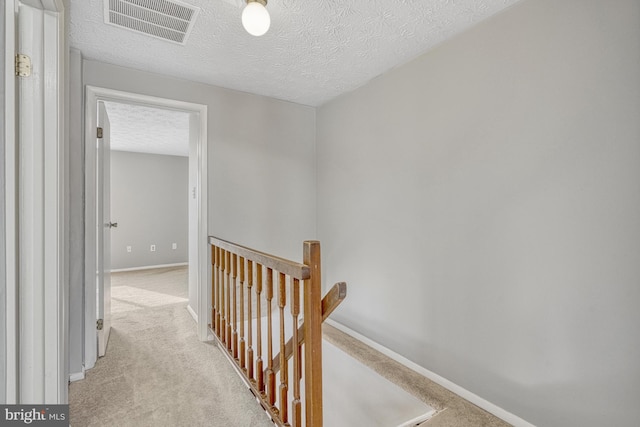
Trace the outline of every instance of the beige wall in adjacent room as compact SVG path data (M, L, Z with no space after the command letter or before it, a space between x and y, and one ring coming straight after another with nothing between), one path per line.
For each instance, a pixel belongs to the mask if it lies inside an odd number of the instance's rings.
M111 268L115 270L183 263L188 262L188 165L188 157L118 151L111 151L111 222L118 222L118 228L111 228ZM155 245L155 252L150 250L151 245ZM130 253L126 247L131 247ZM176 249L171 245L176 244Z

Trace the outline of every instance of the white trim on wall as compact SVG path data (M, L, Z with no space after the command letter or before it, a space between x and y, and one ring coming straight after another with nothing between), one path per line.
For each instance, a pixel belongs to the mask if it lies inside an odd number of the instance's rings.
M192 317L196 323L197 325L198 323L198 316L191 306L189 305L187 305L187 310Z
M164 264L158 265L154 265L134 267L129 268L115 269L109 270L113 273L145 270L176 267L185 266L189 265L188 262L183 262L181 263Z
M470 391L435 373L415 363L384 346L351 329L346 326L331 319L326 319L325 322L330 325L365 344L410 369L438 384L475 405L516 427L535 427L534 425L496 405L484 399Z
M69 381L72 382L83 380L85 377L85 372L84 367L81 372L75 373L71 373L69 376Z
M95 281L95 215L95 146L86 142L93 139L96 122L95 107L98 101L140 104L184 111L197 115L199 119L196 155L198 172L196 196L198 201L197 254L189 253L189 262L198 265L197 277L198 299L195 304L200 312L207 312L208 289L206 285L209 272L207 232L208 209L207 198L207 171L208 167L207 156L207 105L198 104L144 95L87 85L86 89L85 102L85 264L85 352L84 368L89 369L94 366L97 358L95 322L96 316ZM198 324L198 337L204 341L208 339L206 316L200 316Z

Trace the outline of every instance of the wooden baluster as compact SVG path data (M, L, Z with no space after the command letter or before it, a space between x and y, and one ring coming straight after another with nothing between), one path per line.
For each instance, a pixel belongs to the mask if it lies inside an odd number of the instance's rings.
M225 281L226 273L225 275L226 261L226 251L221 249L220 260L220 294L221 314L220 337L221 342L224 343L226 342L226 314L227 316L226 309Z
M303 262L310 268L310 278L305 280L304 293L304 309L305 357L304 366L306 414L305 426L322 427L323 421L322 388L322 323L320 245L319 241L304 241Z
M216 294L214 290L216 287L216 274L211 274L211 330L216 331ZM215 247L211 246L211 270L213 273L216 269L216 254Z
M280 320L280 364L281 368L280 373L280 378L279 399L281 420L286 424L288 420L288 363L286 359L286 353L285 320L286 292L286 275L280 272L279 277L278 297Z
M293 373L294 377L293 386L292 417L292 427L302 427L302 407L300 397L300 388L302 359L301 358L301 347L299 343L298 330L298 325L300 310L300 291L299 280L294 278L291 284L291 309L293 328L293 336L292 341L294 346L293 355ZM282 359L284 353L281 348L281 366L283 367L287 365L287 361Z
M267 268L266 289L267 313L267 365L266 374L267 396L269 404L273 406L275 402L275 377L273 369L273 341L272 310L273 288L273 271L271 268Z
M212 309L211 328L217 336L218 331L217 318L218 314L217 307L217 271L218 267L217 262L217 254L218 248L212 245L211 249L212 267L212 284L211 295Z
M258 390L263 394L265 389L264 380L263 364L262 355L262 342L261 319L261 304L262 282L263 265L256 263L256 294L257 298L256 309L256 330L257 340L256 344L257 348L256 371L257 379L257 384Z
M245 335L245 323L246 323L244 307L245 305L244 293L245 281L245 260L243 257L239 257L239 264L240 286L240 320L240 334L239 351L240 367L246 372Z
M231 335L232 314L231 309L231 253L227 251L226 254L225 264L226 282L226 317L227 321L226 323L225 342L228 350L231 351L232 346Z
M232 353L234 358L238 360L238 318L237 295L237 255L233 253L232 258L232 285L231 283L232 291L232 302L233 306L232 313L233 324L232 339Z
M218 316L216 319L216 334L220 340L222 337L222 312L224 311L224 307L222 303L222 286L223 282L222 261L222 249L219 247L216 256L218 259L218 266L217 270L218 274L218 279L216 299L216 305L218 308Z
M247 259L248 297L248 301L247 308L248 312L247 319L247 337L248 341L247 356L247 367L249 380L254 379L254 360L253 337L252 329L253 321L252 313L253 295L252 288L253 290L253 261Z

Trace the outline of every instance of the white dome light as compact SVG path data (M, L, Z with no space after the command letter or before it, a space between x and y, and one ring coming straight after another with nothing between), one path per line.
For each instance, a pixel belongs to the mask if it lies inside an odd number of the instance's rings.
M263 2L259 0L248 0L247 5L244 9L242 15L242 22L244 27L248 33L254 36L261 36L267 32L270 26L270 17L268 12L265 7L266 1Z

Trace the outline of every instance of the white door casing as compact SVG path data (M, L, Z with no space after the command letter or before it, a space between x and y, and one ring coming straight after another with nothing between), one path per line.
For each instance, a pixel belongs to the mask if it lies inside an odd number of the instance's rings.
M91 86L87 86L85 97L85 141L89 141L94 137L97 124L97 102L104 101L138 104L189 112L192 116L190 130L195 137L190 136L190 159L189 164L190 186L195 186L195 203L189 203L190 218L197 218L195 227L189 226L189 251L190 277L194 270L191 266L195 265L195 281L190 278L190 286L197 286L193 294L197 296L197 301L190 301L190 311L197 319L198 337L204 341L209 339L208 328L208 314L209 289L207 282L210 267L207 234L207 166L207 106L188 102L179 101ZM95 147L91 144L85 144L85 302L85 342L84 369L91 369L95 364L97 357L97 334L96 328L97 310L95 289L96 277L96 210L97 206L96 191L97 168ZM192 216L191 209L197 209L196 214Z
M4 52L4 119L4 195L5 199L4 212L4 239L5 251L4 279L5 293L5 342L3 358L4 366L0 366L5 372L5 380L3 394L5 403L10 404L17 404L18 378L17 372L18 360L18 322L17 297L18 293L17 274L17 213L16 148L16 83L14 65L14 61L16 50L16 33L15 2L10 1L3 4L4 12L3 18Z
M199 128L201 119L198 115L191 113L189 119L189 155L188 178L189 191L188 200L188 230L189 236L188 240L189 268L188 278L189 304L187 309L197 323L198 321L198 273L199 265L197 260L198 246L199 211L198 204L200 199L197 194L199 174L198 161L199 163L198 153L200 134Z
M111 229L112 225L110 211L110 123L104 102L98 102L98 127L101 131L101 137L97 134L95 140L96 146L97 184L96 188L97 198L97 204L96 237L97 241L96 250L96 261L97 267L96 271L97 297L97 320L101 323L97 333L98 341L98 358L105 355L111 328L111 264L110 260L111 254Z
M66 298L65 209L65 144L65 86L64 6L61 0L42 2L3 1L6 15L5 26L5 90L5 112L8 126L5 132L5 195L7 199L5 225L9 231L5 237L7 261L5 276L6 304L6 366L5 399L7 403L67 403L67 375L67 335ZM32 69L30 75L16 78L13 69L13 59L18 52L30 56Z

